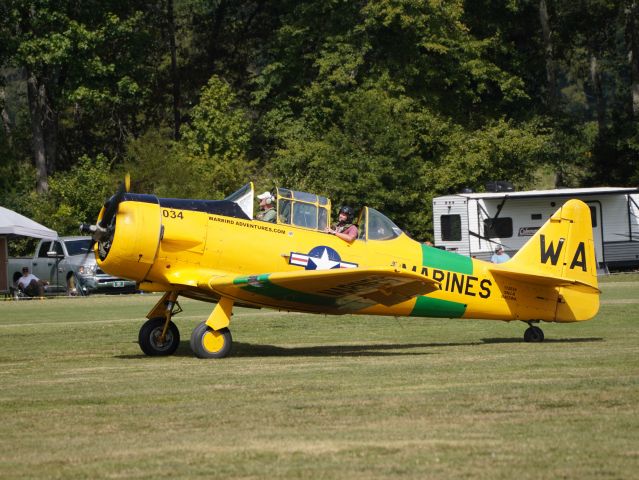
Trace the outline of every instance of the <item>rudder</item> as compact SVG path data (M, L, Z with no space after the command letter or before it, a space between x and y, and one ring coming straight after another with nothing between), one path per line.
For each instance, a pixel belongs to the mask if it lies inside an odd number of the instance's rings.
M591 221L590 208L582 201L572 198L553 214L549 219L509 262L491 267L492 272L531 283L555 285L559 295L555 321L574 321L590 319L597 313L599 305L599 293L596 270L596 260Z
M512 259L512 263L521 265L527 271L536 270L544 274L573 280L597 288L596 264L590 209L585 203L579 200L573 199L568 201L550 217L550 218L536 233L517 253Z

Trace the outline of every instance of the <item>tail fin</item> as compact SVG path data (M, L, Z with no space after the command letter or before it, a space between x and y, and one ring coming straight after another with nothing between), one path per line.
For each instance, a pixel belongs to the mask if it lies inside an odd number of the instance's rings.
M559 297L555 321L570 321L587 320L597 313L599 306L599 292L596 271L596 262L589 206L579 200L573 199L568 201L558 210L551 217L517 253L510 261L502 264L491 266L490 270L495 274L517 279L531 284L550 285L558 288Z

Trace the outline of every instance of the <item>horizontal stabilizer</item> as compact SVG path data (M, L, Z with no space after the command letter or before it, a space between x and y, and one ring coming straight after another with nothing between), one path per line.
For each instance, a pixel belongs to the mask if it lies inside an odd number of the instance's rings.
M494 274L501 275L505 277L526 282L527 283L550 286L562 286L581 285L594 292L601 293L600 289L590 283L586 283L579 280L566 278L547 274L538 274L531 272L512 271L507 264L500 264L491 267L489 270Z

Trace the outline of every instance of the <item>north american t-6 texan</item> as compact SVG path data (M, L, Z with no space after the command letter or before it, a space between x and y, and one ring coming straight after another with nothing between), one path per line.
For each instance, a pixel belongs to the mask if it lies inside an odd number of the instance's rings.
M410 238L388 218L373 208L363 207L355 220L359 235L351 243L324 231L330 222L331 203L327 197L283 188L274 188L272 200L276 215L273 223L254 219L254 190L252 182L222 200L173 199L128 192L128 182L123 182L99 213L97 223L80 227L94 238L93 250L100 268L113 275L135 280L142 291L164 293L151 309L139 332L139 345L145 354L153 356L172 355L180 344L180 333L172 318L181 311L177 298L185 297L214 303L211 314L191 332L190 345L197 358L223 358L232 351L232 337L229 327L234 306L337 315L352 314L389 316L460 318L526 322L524 341L539 342L545 338L538 322L576 322L591 319L599 309L599 293L589 206L576 199L567 201L508 262L495 264L425 245Z

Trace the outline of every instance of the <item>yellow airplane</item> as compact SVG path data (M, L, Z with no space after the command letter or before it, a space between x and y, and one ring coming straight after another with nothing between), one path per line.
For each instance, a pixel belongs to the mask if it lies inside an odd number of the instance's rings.
M324 231L330 220L331 203L326 197L282 188L274 189L273 205L277 214L274 223L257 220L253 217L254 189L251 182L222 201L159 198L153 195L128 193L124 184L105 204L95 225L82 225L82 230L93 235L98 266L112 275L136 280L141 290L164 293L139 331L139 344L145 355L170 355L176 351L181 337L172 317L182 311L177 301L180 296L217 303L208 318L193 330L189 345L199 358L223 358L231 352L232 340L229 326L234 305L313 313L516 320L528 323L523 340L530 342L543 342L544 334L536 322L573 322L591 319L599 309L599 293L589 207L579 200L568 200L507 263L493 264L421 244L408 237L388 218L371 207L363 207L356 223L359 227L358 238L350 243Z

